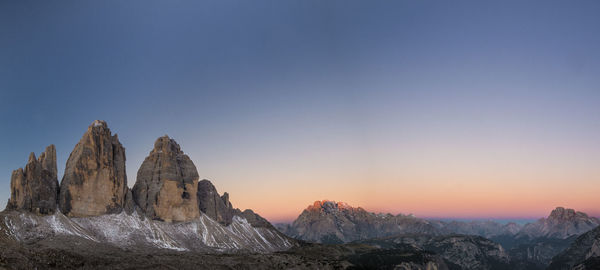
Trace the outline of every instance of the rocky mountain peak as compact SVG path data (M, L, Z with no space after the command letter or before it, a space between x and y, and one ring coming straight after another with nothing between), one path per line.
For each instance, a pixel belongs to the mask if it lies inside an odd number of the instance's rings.
M165 136L160 137L155 141L154 148L151 153L151 154L158 153L166 153L179 154L183 154L183 153L180 146L175 140L171 138L167 135L163 135Z
M167 136L162 136L157 139L154 144L154 148L146 158L138 171L136 182L132 190L132 194L135 201L145 214L152 219L168 221L186 221L197 218L200 213L198 207L197 195L199 175L195 166L190 158L181 151L181 148L177 142Z
M69 216L86 217L114 213L118 213L123 209L128 189L125 168L125 150L119 141L117 136L112 134L105 121L95 120L88 128L69 156L60 188L60 196L59 200L61 211Z
M585 213L576 211L572 209L561 207L557 207L552 211L548 217L540 219L534 223L530 223L524 226L522 230L519 233L520 236L525 236L530 238L541 237L546 237L564 239L574 235L579 235L588 231L600 225L600 220L594 217L590 217Z
M55 212L57 205L58 187L56 157L56 151L54 145L50 145L46 149L37 159L34 152L30 154L24 170L20 168L14 171L11 178L11 197L8 202L7 209L18 210L23 210L39 214L51 214Z
M89 129L95 128L108 129L108 126L106 122L102 120L94 120L90 126L89 125Z
M324 200L319 201L319 200L315 201L312 205L310 205L305 209L308 211L334 211L349 210L362 209L360 208L355 208L351 206L344 202L338 202L329 200Z
M558 207L552 211L547 219L551 220L562 221L567 221L579 218L580 219L587 219L588 215L582 212L577 212L573 209L569 209L569 208L566 209L562 207Z

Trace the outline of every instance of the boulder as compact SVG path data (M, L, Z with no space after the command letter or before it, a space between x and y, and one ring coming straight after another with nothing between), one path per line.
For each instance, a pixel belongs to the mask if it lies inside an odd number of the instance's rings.
M164 136L157 139L154 145L154 148L138 170L136 182L132 190L133 198L144 214L152 219L166 221L170 222L175 221L188 221L199 217L198 204L196 194L198 187L198 173L196 167L188 156L184 154L179 145L172 139L167 136Z
M105 121L95 120L88 128L79 142L75 147L68 158L63 179L60 186L60 196L59 202L61 211L65 214L72 217L83 217L117 213L123 211L127 189L127 183L125 167L125 149L120 143L117 135L112 135Z
M21 168L12 172L11 183L11 195L6 208L12 210L23 210L39 214L53 214L56 210L57 206L58 188L56 156L56 150L54 145L50 145L46 149L36 160L34 152L30 154L28 162L24 170Z

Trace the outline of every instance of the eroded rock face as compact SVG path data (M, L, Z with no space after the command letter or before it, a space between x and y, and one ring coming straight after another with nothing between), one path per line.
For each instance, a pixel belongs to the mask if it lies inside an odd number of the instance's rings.
M136 182L132 190L134 200L144 213L150 218L169 222L176 221L188 221L199 217L197 197L198 181L199 176L196 167L188 156L184 154L179 145L172 139L167 136L164 136L157 139L153 149L148 157L144 161L138 172Z
M56 150L54 145L50 145L46 149L36 160L34 152L30 154L28 162L24 170L20 168L14 171L11 178L11 195L6 208L12 210L23 210L39 214L51 214L55 212L57 207L58 186L56 158Z
M223 196L219 195L214 185L208 180L204 179L198 183L197 196L198 200L198 204L199 210L207 215L214 220L222 224L227 225L231 224L234 213L234 210L231 203L229 201L229 195L226 191Z
M96 216L121 212L124 206L127 189L127 183L125 167L125 150L119 141L117 135L112 135L105 121L96 120L89 127L68 158L63 179L60 188L60 208L63 213L69 216L78 217Z

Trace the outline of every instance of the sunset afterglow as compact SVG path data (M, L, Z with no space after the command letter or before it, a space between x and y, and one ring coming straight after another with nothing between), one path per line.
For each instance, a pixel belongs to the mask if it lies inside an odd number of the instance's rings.
M40 153L48 144L56 144L59 182L63 174L68 156L92 120L104 119L126 149L128 186L133 187L138 170L159 136L169 134L194 161L201 179L210 179L220 193L228 192L235 207L252 209L273 222L291 222L313 201L325 199L340 201L375 212L410 213L420 217L451 218L540 218L559 205L600 217L600 49L598 5L592 1L569 6L569 1L525 2L519 1L440 3L434 5L421 1L345 1L341 6L329 1L301 1L274 6L272 2L209 2L175 3L166 8L159 2L120 2L117 9L95 0L59 5L46 2L0 10L0 90L1 154L0 161L0 202L8 201L11 172L27 163L28 152Z

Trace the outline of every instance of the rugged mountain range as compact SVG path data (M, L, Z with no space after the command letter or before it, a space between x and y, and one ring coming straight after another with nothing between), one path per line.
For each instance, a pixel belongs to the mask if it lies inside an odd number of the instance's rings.
M371 213L359 207L355 208L344 203L324 200L325 201L317 201L312 205L305 209L292 225L287 227L280 227L285 233L292 237L311 242L324 243L342 243L372 238L383 237L400 233L423 233L436 235L441 233L439 229L432 223L412 216L398 215L396 216L389 214L384 215Z
M409 215L376 214L365 210L360 207L354 207L342 202L324 200L315 202L306 208L292 224L277 224L278 229L292 237L306 241L322 243L341 243L372 238L391 236L401 234L417 234L440 235L456 234L477 235L489 238L504 235L514 235L520 230L520 226L514 223L502 224L491 221L474 221L470 222L429 220L419 218Z
M503 251L510 259L511 268L528 269L543 269L548 266L555 256L568 248L577 236L591 230L599 225L598 219L572 209L558 207L552 211L548 217L522 226L513 223L503 224L491 221L474 221L470 222L429 220L417 218L411 215L374 214L359 207L351 207L345 203L325 200L316 202L306 208L292 224L276 224L279 230L294 238L317 243L346 243L358 241L362 243L389 243L391 238L397 242L401 239L414 239L414 235L420 235L422 239L438 239L433 241L440 241L442 237L457 235L481 236L500 244ZM437 253L441 251L432 249L422 241L414 247ZM564 255L568 257L577 257L580 262L589 257L582 256ZM595 250L593 244L584 241L588 247L586 250ZM578 245L574 245L580 248L582 241ZM591 257L597 256L592 252Z
M242 211L232 205L226 192L221 195L209 180L200 180L196 167L177 142L167 136L159 137L138 172L134 189L128 189L125 171L125 149L104 121L93 121L69 156L62 182L58 183L55 146L50 146L37 158L32 152L24 169L14 170L11 179L11 196L0 217L0 269L91 268L127 269L135 268L226 269L532 269L544 269L552 260L551 269L597 269L600 264L599 227L584 233L600 224L597 219L571 209L557 208L548 217L522 227L514 223L502 224L490 221L458 222L420 219L410 215L375 214L358 207L331 201L317 201L304 210L293 224L279 226L280 230L297 239L330 244L325 245L295 240L278 231L266 220L249 209Z
M519 232L516 236L518 238L522 237L533 238L537 238L541 237L565 239L574 236L580 235L589 231L600 225L600 220L594 217L590 217L586 214L572 209L566 209L562 207L558 207L553 210L547 218L542 218L534 223L526 224Z
M559 207L552 211L548 217L522 226L515 223L502 224L492 221L470 221L472 222L428 220L408 215L377 214L367 211L360 207L354 207L342 202L325 200L316 201L305 209L292 224L276 224L277 228L291 237L307 241L326 243L338 243L404 234L413 234L444 235L453 234L476 235L492 239L498 239L501 243L503 238L511 238L506 244L512 247L515 243L507 243L516 239L527 241L538 238L563 239L582 234L600 225L600 221L594 217L590 217L584 213Z
M68 238L72 241L84 241L111 245L118 248L137 249L165 249L210 252L235 252L239 251L268 252L287 249L296 245L296 241L279 232L267 221L251 210L242 211L233 207L226 192L222 197L209 180L203 180L198 184L199 175L194 164L174 140L165 135L157 139L152 150L141 166L133 190L128 189L125 165L125 149L120 143L117 134L113 135L105 122L96 120L88 128L68 158L64 176L59 186L57 178L56 151L52 144L38 158L32 153L25 168L14 171L11 180L11 195L5 211L0 214L0 239L24 243Z
M566 209L562 207L556 207L547 218L541 218L535 222L526 224L516 235L509 237L503 236L490 238L500 243L508 249L512 258L517 258L535 263L540 267L544 267L548 265L553 261L555 256L571 246L577 237L597 227L600 223L598 219L593 217L589 217L587 214L570 209Z

